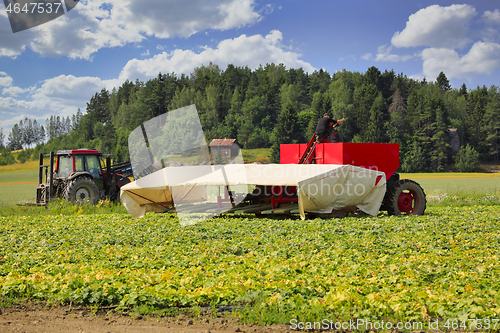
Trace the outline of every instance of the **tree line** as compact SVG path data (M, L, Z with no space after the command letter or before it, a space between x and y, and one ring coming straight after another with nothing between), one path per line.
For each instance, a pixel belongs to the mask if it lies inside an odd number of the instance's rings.
M46 143L37 142L37 135L20 143L25 148L37 143L34 153L66 149L92 147L106 153L113 153L119 162L128 159L128 135L140 124L168 111L192 104L196 105L207 141L217 138L235 138L243 148L271 148L271 162L279 162L279 144L307 142L313 134L318 121L325 112L337 119L345 117L347 121L340 126L336 139L341 142L391 142L400 144L400 164L402 172L443 172L450 165L464 166L463 170L473 168L480 161L498 162L500 149L500 90L496 86L468 89L464 83L459 89L452 88L445 74L441 72L434 82L421 81L387 70L383 72L373 66L364 73L342 70L332 75L322 69L308 74L302 69L286 69L284 65L269 64L255 69L230 65L224 70L213 64L194 69L190 76L159 73L157 77L147 81L125 81L120 87L96 92L87 104L85 115L79 112L71 118L50 117L45 126ZM455 154L450 148L449 128L457 129L460 136L461 153ZM8 146L13 148L10 132Z

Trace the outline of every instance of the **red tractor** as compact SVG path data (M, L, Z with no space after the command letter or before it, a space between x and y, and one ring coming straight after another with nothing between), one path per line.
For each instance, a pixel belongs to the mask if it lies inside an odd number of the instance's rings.
M119 196L121 186L130 182L129 176L132 174L131 163L127 162L111 165L111 155L103 154L97 150L89 149L80 149L76 150L61 150L56 153L44 154L40 154L39 165L39 172L36 205L46 205L52 198L61 198L70 201L74 201L84 203L96 204L100 199L105 199L116 200ZM44 165L44 157L49 157L49 164ZM43 180L45 172L45 182Z

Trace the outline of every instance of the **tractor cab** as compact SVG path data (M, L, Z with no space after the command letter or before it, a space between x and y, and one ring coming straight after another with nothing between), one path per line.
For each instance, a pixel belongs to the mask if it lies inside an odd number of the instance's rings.
M103 156L99 151L91 149L80 149L76 150L61 150L56 153L56 159L55 170L56 178L72 178L83 173L88 173L100 189L104 189L105 172L103 170L101 163L101 157Z

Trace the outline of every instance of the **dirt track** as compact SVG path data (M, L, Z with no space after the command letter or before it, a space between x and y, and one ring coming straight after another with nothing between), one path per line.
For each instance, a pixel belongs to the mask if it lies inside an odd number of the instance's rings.
M271 332L295 332L285 325L259 326L255 325L238 323L236 318L228 317L212 317L208 316L197 318L191 318L182 314L176 318L162 318L148 317L120 312L110 311L100 311L97 315L85 310L68 311L70 306L51 308L35 304L26 304L5 308L0 308L0 332L4 333L17 332L26 332L67 333L78 332L115 333L122 332L127 333L138 332L155 333L159 332L166 333L218 333L241 332L254 332L258 333Z

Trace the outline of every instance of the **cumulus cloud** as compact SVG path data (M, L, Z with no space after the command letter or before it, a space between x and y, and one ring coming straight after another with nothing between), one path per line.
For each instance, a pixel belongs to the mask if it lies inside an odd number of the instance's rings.
M473 25L476 30L471 31L469 25L477 14L476 9L470 5L459 5L455 4L446 7L431 5L409 16L405 29L393 35L390 46L384 45L379 47L375 57L368 53L362 58L370 60L390 62L400 62L415 58L420 58L422 62L422 72L410 76L416 79L427 78L433 81L442 70L450 79L471 79L477 75L489 75L500 67L500 44L498 40L499 33L495 25L500 23L500 10L486 11L478 21ZM402 55L396 54L394 48L401 52L401 48L415 48L413 54ZM482 27L476 23L483 23ZM472 45L469 50L468 45Z
M454 49L440 48L429 48L422 51L423 69L423 74L429 78L436 78L441 71L445 72L448 78L466 78L474 75L489 74L500 67L500 45L495 43L480 42L476 42L467 54L460 56Z
M459 5L455 4L447 7L442 7L438 5L433 5L420 10L410 16L403 31L395 33L391 41L392 45L399 47L411 47L424 46L454 48L463 48L472 41L467 36L469 29L468 25L472 18L477 14L475 8L469 5Z
M256 69L260 64L273 63L282 63L288 67L301 67L306 71L311 72L315 70L312 65L300 59L300 54L293 51L287 46L283 44L283 37L280 31L274 30L265 36L259 35L248 36L244 34L236 38L221 41L216 48L204 47L197 53L191 50L177 49L171 52L164 52L149 58L140 60L136 59L130 60L115 79L103 80L97 77L78 77L71 75L61 75L43 81L35 86L24 89L13 86L13 79L5 72L0 72L0 87L5 87L3 94L12 96L0 98L0 119L10 118L7 122L0 122L0 127L9 128L17 121L12 122L19 114L42 121L51 115L70 116L80 108L84 110L86 104L94 94L104 88L110 90L121 85L127 79L133 81L137 79L146 80L156 77L159 72L182 74L190 74L195 67L215 63L223 68L230 63L240 66L248 66ZM12 98L21 93L25 93L22 98Z
M27 117L36 119L43 124L50 115L65 117L75 114L79 107L83 111L87 103L94 94L104 88L112 89L117 81L113 80L106 81L96 77L76 77L72 75L61 75L56 77L48 79L35 86L24 89L14 86L4 89L3 94L10 95L10 97L0 97L0 127L6 129L10 128L21 119ZM18 98L17 94L24 94L22 98Z
M310 64L304 61L300 60L300 54L289 50L282 42L283 37L281 31L273 30L266 36L258 35L248 36L244 34L236 38L225 40L219 43L216 48L205 47L201 52L197 53L191 50L186 50L178 49L171 52L163 52L151 58L142 60L134 59L129 61L125 66L120 74L119 78L123 80L127 79L134 80L137 78L144 79L154 77L160 72L167 73L174 72L178 74L184 73L188 74L196 67L203 65L207 65L211 62L217 64L222 67L230 63L240 66L248 66L251 68L255 68L262 64L271 63L282 63L287 66L296 68L301 67L308 72L314 71L314 67Z
M406 61L414 57L415 56L409 55L399 55L393 54L391 53L393 48L392 46L383 45L378 48L378 52L375 58L375 61L379 61L396 62Z
M8 76L6 72L0 71L0 87L7 87L11 86L13 81L12 77Z
M4 56L14 58L18 56L26 50L26 46L34 37L33 31L27 30L13 35L10 25L6 12L0 9L0 57Z
M493 10L495 11L485 11L485 13L483 15L484 20L489 24L500 25L500 10L498 9Z
M23 89L19 87L7 87L9 88L4 88L2 91L2 95L9 95L13 97L19 96L18 95L26 92L28 90Z
M69 13L57 19L22 33L12 34L5 15L0 16L0 56L7 56L14 57L21 54L27 46L43 56L79 58L88 59L100 49L121 46L130 43L137 43L150 36L161 38L170 38L175 36L188 37L200 31L213 29L220 30L232 29L254 24L263 18L254 7L254 0L215 0L208 2L204 0L177 0L173 1L155 0L144 1L124 0L84 0Z
M362 56L360 57L364 60L368 60L367 61L372 59L372 55L373 57L372 53L367 53Z

